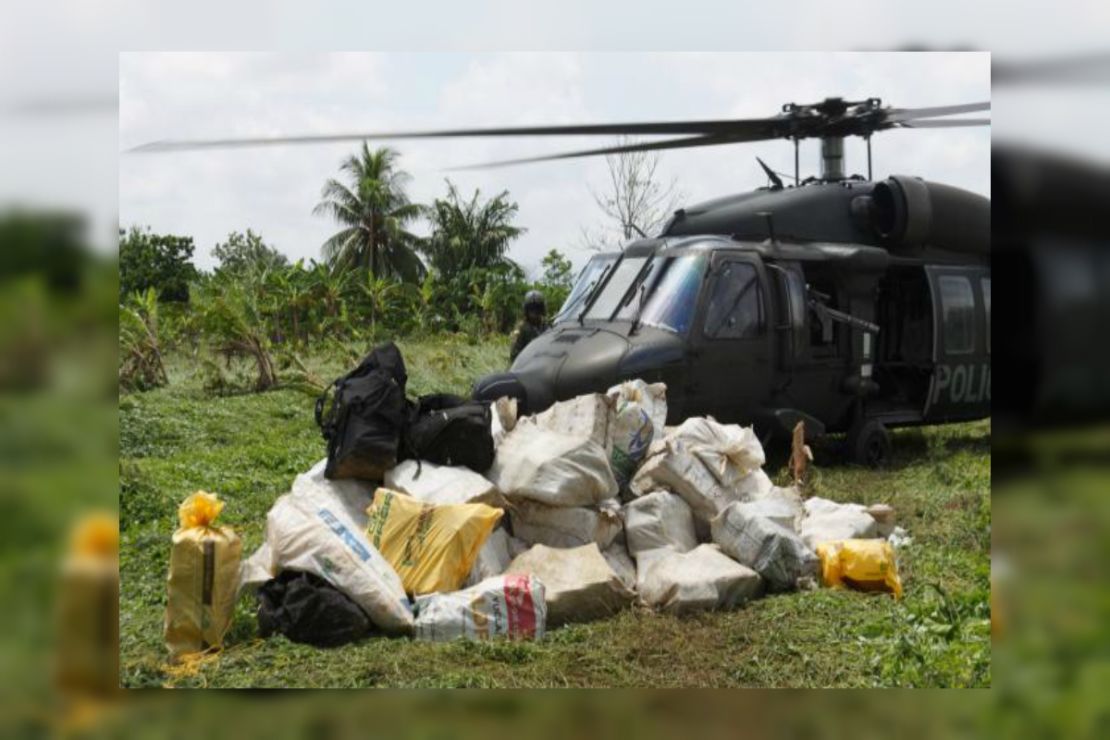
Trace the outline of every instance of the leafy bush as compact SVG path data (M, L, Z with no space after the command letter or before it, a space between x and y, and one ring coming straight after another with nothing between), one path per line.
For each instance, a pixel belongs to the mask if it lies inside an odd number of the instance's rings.
M189 298L189 284L197 275L196 267L190 262L194 249L192 237L154 234L149 230L132 227L128 232L120 231L119 252L119 288L121 302L131 293L140 293L152 288L157 291L160 301L188 302Z
M544 293L549 313L554 315L565 301L573 286L572 262L556 249L551 249L542 261L543 273L541 280L536 287Z
M159 310L158 295L154 288L148 288L145 292L129 294L124 305L120 305L119 318L120 356L119 375L120 386L127 389L143 390L164 385L169 381L162 358L158 322Z
M504 191L485 201L477 190L465 200L448 180L446 196L427 207L409 202L405 189L408 176L397 167L397 154L387 149L371 150L364 145L357 156L346 159L341 168L349 182L329 180L316 212L334 217L344 228L322 246L326 262L290 263L253 231L233 232L212 251L221 264L213 273L198 274L191 264L193 245L190 237L158 235L134 226L120 238L121 297L135 291L163 300L163 327L146 337L144 321L157 320L158 305L134 304L127 319L131 354L125 352L119 372L138 379L121 384L127 389L164 383L164 372L148 362L163 338L167 345L197 356L209 379L208 388L224 391L242 385L242 379L228 376L235 358L246 359L255 366L252 387L262 391L279 384L274 357L329 343L374 342L402 336L459 333L470 337L509 332L522 316L523 297L531 288L543 291L552 312L563 303L572 283L570 260L554 249L544 257L542 279L531 284L521 267L505 256L511 242L525 230L512 223L519 209ZM407 225L421 214L431 222L431 235L422 241L407 231ZM224 366L199 354L204 346L224 359ZM281 361L296 376L305 374L287 357Z
M278 380L271 351L271 343L264 312L263 293L254 281L218 281L209 286L209 290L201 294L198 308L203 329L213 351L224 358L228 365L233 358L244 358L253 361L256 369L256 375L253 386L256 391L268 390L276 385Z
M250 271L263 271L286 266L288 262L285 256L264 242L261 236L248 229L245 234L237 231L230 233L226 241L218 244L213 248L212 253L220 262L219 271L241 274Z

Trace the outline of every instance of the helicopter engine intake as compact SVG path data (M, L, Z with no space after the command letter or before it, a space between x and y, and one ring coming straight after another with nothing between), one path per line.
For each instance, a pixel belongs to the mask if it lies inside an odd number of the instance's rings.
M990 200L980 197L970 197L966 191L914 177L894 175L875 185L871 195L870 209L871 225L885 245L898 251L911 252L928 245L955 252L989 254L990 242Z

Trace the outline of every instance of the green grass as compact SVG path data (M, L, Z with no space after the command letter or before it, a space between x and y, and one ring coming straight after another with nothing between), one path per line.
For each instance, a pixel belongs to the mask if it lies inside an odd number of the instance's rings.
M126 686L297 687L800 686L990 686L990 425L986 422L897 432L889 468L875 471L844 465L827 448L820 449L808 493L843 501L890 502L915 542L898 553L906 598L828 590L765 597L738 610L677 618L635 608L606 621L559 628L537 643L435 644L377 636L340 649L320 650L279 639L257 640L254 605L248 597L240 601L224 654L193 676L173 679L162 670L167 658L161 634L169 544L179 502L196 488L218 492L227 502L222 519L240 534L247 554L261 543L266 512L295 476L323 456L323 444L312 421L312 398L294 390L219 396L205 392L194 362L180 356L172 358L170 387L120 398L121 626L121 682ZM476 376L504 368L508 348L504 338L475 344L460 336L399 342L410 373L410 395L436 391L465 392ZM345 358L312 358L309 368L328 380L344 371Z

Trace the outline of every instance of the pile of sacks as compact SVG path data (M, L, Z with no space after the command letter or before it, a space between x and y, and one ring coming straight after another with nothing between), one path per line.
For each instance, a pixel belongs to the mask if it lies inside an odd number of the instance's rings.
M862 557L851 543L893 534L893 510L810 498L804 502L796 489L775 487L763 470L764 452L752 429L696 417L666 428L665 386L635 381L559 403L539 414L517 419L515 401L501 398L492 413L496 456L492 467L484 473L409 459L386 473L381 486L354 480L328 480L324 460L298 478L268 514L265 542L242 566L243 588L260 588L260 626L306 641L332 645L328 636L315 635L321 622L346 639L373 631L433 640L503 636L539 639L549 627L607 617L636 603L673 613L734 607L763 593L815 587L820 580L835 584L892 586L893 554L883 551ZM337 604L335 591L357 608L313 609L320 588ZM288 571L311 574L312 578L279 577ZM866 568L884 571L869 582Z

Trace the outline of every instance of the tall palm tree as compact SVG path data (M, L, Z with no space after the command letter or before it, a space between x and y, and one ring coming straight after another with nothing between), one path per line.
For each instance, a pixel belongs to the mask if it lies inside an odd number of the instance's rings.
M440 275L449 275L471 268L491 268L512 263L505 255L510 242L526 230L511 224L518 212L518 205L509 199L508 191L504 191L489 200L480 201L480 193L476 189L469 200L462 199L453 183L447 180L447 198L437 200L424 211L432 226L432 235L418 247Z
M418 239L406 230L406 226L421 214L420 206L410 202L405 191L409 175L396 167L398 153L390 148L370 149L364 141L360 153L345 160L339 169L348 176L350 186L335 179L329 179L322 190L322 201L313 209L316 215L329 215L345 227L325 242L322 248L324 258L335 267L364 268L373 277L392 277L414 282L422 277L425 268L413 248Z

